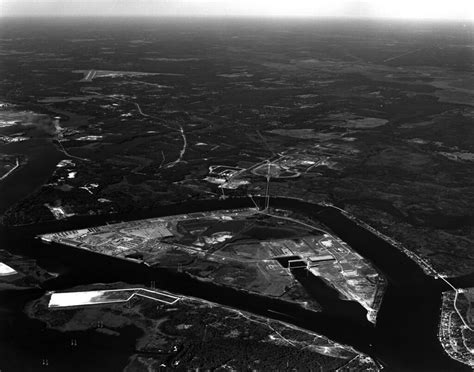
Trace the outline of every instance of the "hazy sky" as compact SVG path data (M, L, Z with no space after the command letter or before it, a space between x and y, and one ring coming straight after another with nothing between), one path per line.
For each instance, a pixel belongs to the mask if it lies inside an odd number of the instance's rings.
M329 16L372 17L376 18L447 19L474 20L474 0L0 0L0 12L3 16L20 15L32 16L55 15L92 15L105 16L128 15L185 16L269 16L274 17Z

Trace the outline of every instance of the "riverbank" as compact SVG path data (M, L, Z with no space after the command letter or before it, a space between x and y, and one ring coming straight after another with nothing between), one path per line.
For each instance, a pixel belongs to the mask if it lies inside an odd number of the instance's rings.
M181 277L175 273L154 271L153 276L157 283L163 283L164 290L194 296L261 315L268 318L278 319L315 332L343 344L347 344L380 360L385 365L394 370L439 371L464 371L465 367L450 358L443 350L437 338L441 293L446 288L443 283L426 275L421 268L398 249L333 208L284 198L272 198L271 205L276 208L285 208L296 210L321 221L360 254L371 261L388 280L387 291L382 302L376 327L368 327L366 319L362 322L341 318L340 314L307 312L303 309L285 305L269 299L257 301L254 297L228 289L222 290ZM105 265L106 258L99 258L91 254L80 260L69 251L51 250L33 239L33 234L102 225L111 221L121 221L206 210L227 209L252 206L251 200L239 199L196 201L163 207L158 210L141 211L132 215L122 216L110 216L74 217L67 221L55 221L28 229L9 229L10 243L16 242L15 249L22 249L32 255L44 254L58 260L69 261L73 273L80 268L80 273L55 282L65 288L81 281L111 281L120 278L150 280L149 274L130 267L128 271L111 258ZM25 230L29 231L30 237L25 240Z
M203 368L214 368L222 365L225 357L225 364L237 368L241 365L246 364L257 369L278 368L281 362L297 369L324 366L324 369L336 369L344 365L357 356L366 363L361 365L376 365L367 356L356 352L351 348L340 345L312 332L290 325L268 319L196 298L183 298L172 306L163 305L156 307L156 304L145 299L135 299L126 304L117 304L52 310L47 308L48 295L29 303L25 310L29 317L46 322L48 328L69 334L74 331L79 336L74 336L78 346L83 347L83 338L77 332L92 331L118 337L131 326L140 330L140 334L136 341L136 351L130 355L128 366L143 364L145 358L157 368L160 364L188 369ZM243 356L235 346L243 339L251 346ZM104 290L104 285L74 287L75 291L88 290L100 288ZM105 288L128 287L125 283L105 284ZM270 357L274 352L286 356L284 360L274 360Z

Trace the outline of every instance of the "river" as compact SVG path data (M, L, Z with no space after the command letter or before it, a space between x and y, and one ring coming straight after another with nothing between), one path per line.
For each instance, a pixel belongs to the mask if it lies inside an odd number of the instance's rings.
M151 270L147 267L61 246L46 246L34 238L36 234L104 224L113 221L121 221L190 212L245 207L252 207L253 203L246 197L225 200L195 201L124 215L74 217L65 221L53 221L32 226L13 228L0 227L0 247L13 253L34 258L46 269L62 272L59 277L44 283L43 290L64 289L81 284L122 281L147 284L154 279L160 288L186 295L190 295L291 323L327 336L335 341L350 345L376 358L391 370L436 371L461 371L470 369L448 357L440 345L437 336L442 291L447 289L446 284L426 275L416 263L390 244L345 216L337 209L288 198L271 198L271 206L298 211L321 221L360 254L371 261L387 278L388 284L375 328L368 322L361 307L354 302L342 301L321 281L311 275L296 272L296 277L323 306L324 312L315 313L296 305L198 281L186 275L162 269ZM14 367L10 363L14 355L24 355L25 370L40 363L37 345L55 345L62 369L73 356L62 359L65 334L45 329L41 322L29 319L21 310L26 303L40 296L43 292L34 290L14 293L1 291L2 302L0 311L1 335L0 360L7 364L0 367ZM41 186L47 179L63 156L49 140L35 139L26 144L21 142L2 146L2 152L26 154L30 161L0 183L0 213ZM97 335L93 332L84 332L81 337L88 340L85 345L93 345L97 336L104 342L113 336ZM456 285L463 287L474 286L473 274L453 279ZM130 350L130 339L121 338L116 346L117 350ZM115 358L117 367L124 366L125 359ZM133 340L139 330L126 331ZM90 362L90 371L102 365ZM59 347L54 339L61 339L63 347ZM93 350L84 345L85 352Z
M17 202L26 197L44 184L52 174L58 162L66 156L59 152L50 139L42 138L38 138L20 142L6 144L0 146L0 153L9 154L21 154L27 156L27 163L21 166L6 178L0 182L0 215L2 215L6 210Z
M387 242L345 216L337 209L285 198L272 198L271 206L296 210L323 222L360 254L370 260L387 277L388 284L375 328L368 323L361 308L353 302L342 301L329 293L321 284L310 280L304 284L304 277L312 277L299 273L303 284L317 300L323 303L324 311L316 314L297 305L199 281L183 274L161 269L150 269L143 265L129 263L58 245L45 246L33 236L40 233L105 224L111 221L118 221L198 211L249 207L253 205L247 197L222 201L196 201L149 210L123 216L100 216L74 217L67 221L55 221L37 225L0 231L0 235L5 246L13 252L36 258L45 265L52 261L60 262L66 269L63 275L44 284L45 290L65 289L74 285L101 282L123 281L148 283L152 279L156 281L158 287L174 292L197 297L288 322L325 335L334 340L354 347L376 358L391 370L416 371L461 371L470 369L448 357L440 345L437 336L442 291L447 289L446 284L426 275L417 264ZM473 286L472 276L466 276L457 281L460 286Z

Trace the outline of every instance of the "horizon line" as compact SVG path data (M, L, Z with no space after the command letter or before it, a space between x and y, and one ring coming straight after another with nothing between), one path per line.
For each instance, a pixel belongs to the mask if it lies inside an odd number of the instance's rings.
M135 18L178 19L253 19L276 20L349 20L372 21L433 21L446 22L471 23L474 27L474 18L459 18L421 17L406 17L374 16L340 15L292 15L288 16L284 15L246 15L214 14L207 15L199 14L133 14L129 15L125 14L110 14L106 15L92 14L24 14L0 14L0 19L10 18L21 19L37 19L46 18L50 19L82 18L102 19L106 18L110 19L117 18L127 18L131 19Z

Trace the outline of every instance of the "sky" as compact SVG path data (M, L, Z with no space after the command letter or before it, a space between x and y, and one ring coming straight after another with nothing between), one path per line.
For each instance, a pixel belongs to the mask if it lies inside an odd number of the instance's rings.
M438 19L467 20L474 21L474 0L0 0L0 15L5 16L121 16L127 15L170 16L222 16L291 17L353 17L376 18L417 19Z

